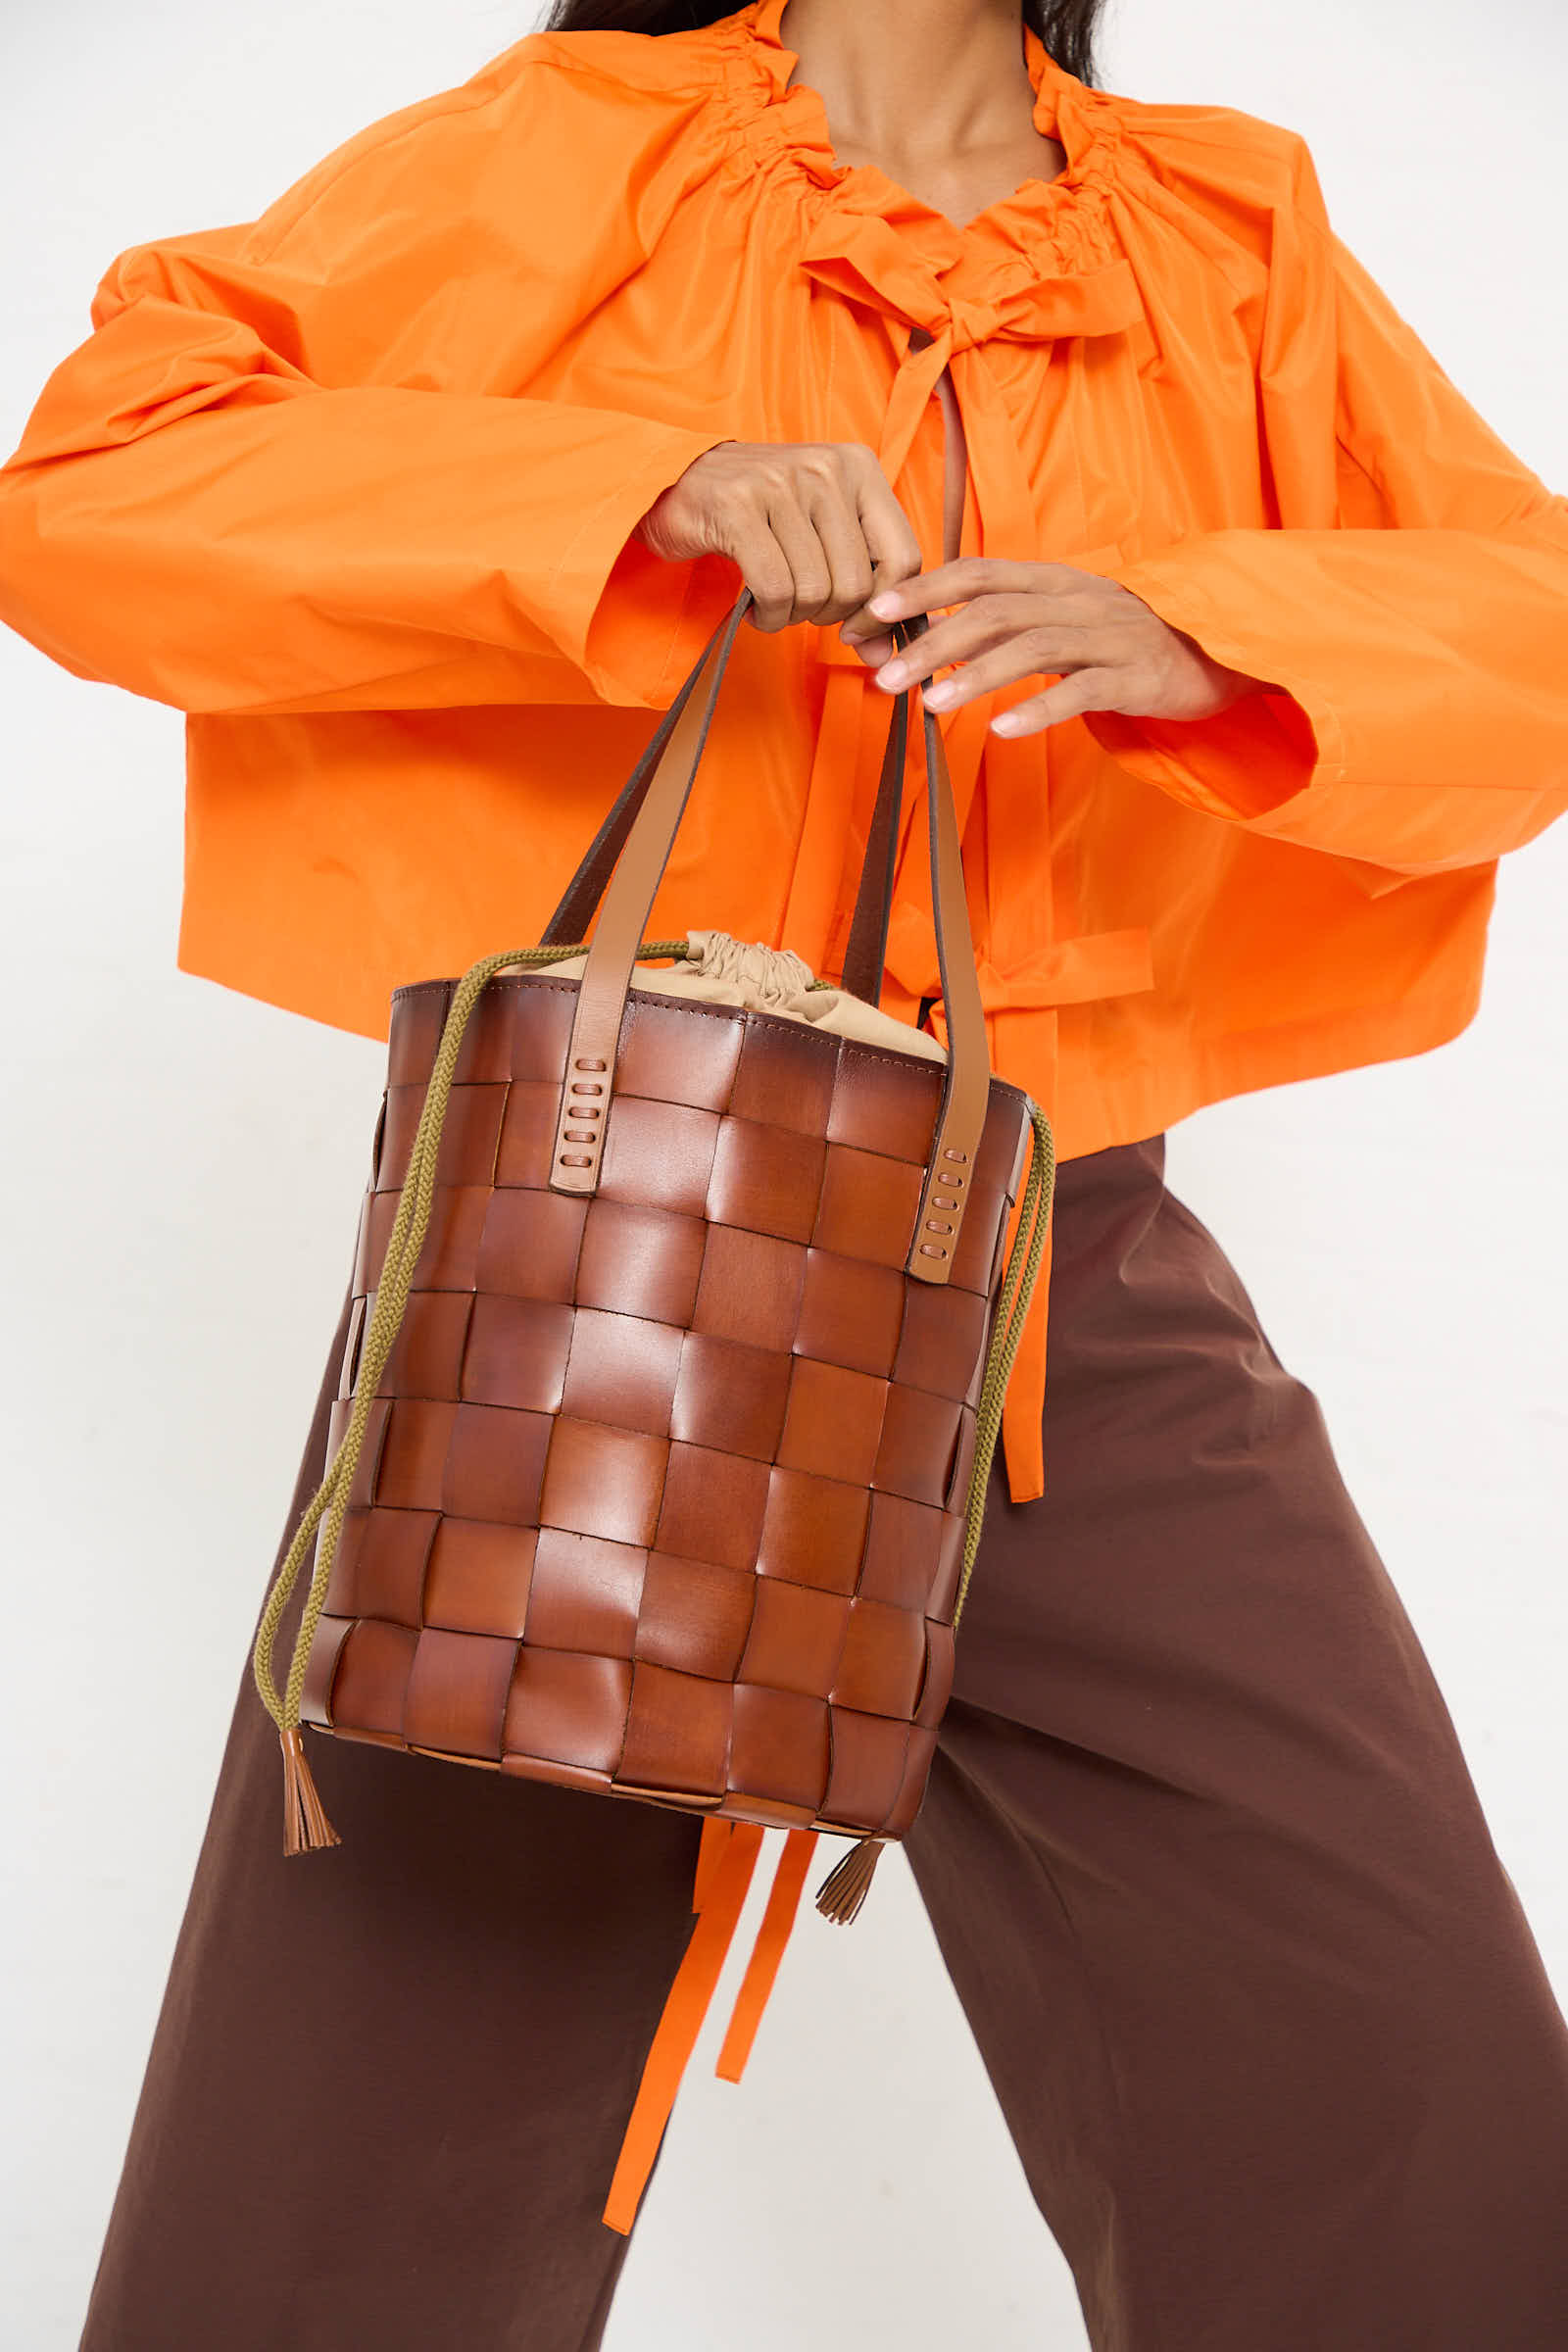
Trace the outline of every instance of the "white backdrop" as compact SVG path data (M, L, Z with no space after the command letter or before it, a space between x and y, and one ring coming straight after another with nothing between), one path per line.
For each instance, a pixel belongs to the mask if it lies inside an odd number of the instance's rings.
M8 1339L1 1353L6 1515L4 2070L11 2091L0 2339L15 2352L72 2352L249 1636L339 1299L381 1080L383 1050L175 972L183 782L179 714L70 677L12 635L1 639L3 838ZM1444 1687L1498 1844L1568 2001L1564 1541L1562 1155L1568 1144L1568 825L1502 865L1483 1006L1466 1034L1435 1054L1216 1104L1170 1132L1168 1179L1229 1250L1285 1363L1317 1391L1347 1478ZM762 1899L759 1882L638 2228L607 2339L612 2352L834 2352L852 2346L1082 2352L1071 2279L1029 2197L901 1855L851 1936L805 1912L743 2086L712 2079L719 2028ZM1104 47L1106 82L1133 95L1236 104L1308 135L1336 222L1471 399L1539 473L1568 486L1560 120L1568 88L1568 23L1554 0L1322 0L1297 11L1233 0L1122 0ZM537 21L526 0L274 0L263 11L61 0L9 19L0 165L0 444L9 453L47 372L87 333L90 291L108 261L135 240L251 217L352 130L476 69Z

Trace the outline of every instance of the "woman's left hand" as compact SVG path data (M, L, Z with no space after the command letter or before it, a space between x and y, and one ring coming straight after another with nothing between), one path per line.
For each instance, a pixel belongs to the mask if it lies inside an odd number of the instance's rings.
M924 690L923 706L944 711L1038 673L1054 673L1060 681L1016 702L990 722L999 735L1025 735L1092 710L1184 721L1211 716L1246 695L1279 688L1215 661L1119 583L1063 564L968 558L920 573L880 594L843 624L840 637L876 669L876 683L893 694L950 664L961 664L956 673ZM899 653L883 622L957 605Z

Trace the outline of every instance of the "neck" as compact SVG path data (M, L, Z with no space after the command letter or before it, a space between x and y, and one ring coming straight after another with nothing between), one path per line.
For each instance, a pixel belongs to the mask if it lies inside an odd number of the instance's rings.
M778 25L779 38L800 60L792 78L819 92L841 158L851 149L921 162L956 160L1002 147L1028 128L1034 100L1025 64L1019 0L788 0Z

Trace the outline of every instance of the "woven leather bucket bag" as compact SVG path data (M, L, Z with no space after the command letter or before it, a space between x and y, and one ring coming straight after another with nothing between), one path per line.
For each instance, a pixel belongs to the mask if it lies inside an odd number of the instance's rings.
M633 968L684 951L642 937L683 814L748 593L744 590L666 712L554 914L542 946L488 955L462 976L400 987L392 998L387 1075L356 1247L352 1313L321 1484L300 1520L256 1636L255 1680L283 1741L286 1851L336 1843L307 1764L301 1728L704 1815L697 1907L735 1916L764 1827L789 1832L749 2006L760 2009L817 1833L855 1840L816 1897L827 1917L853 1919L879 1852L917 1817L947 1697L1005 1388L1050 1219L1054 1161L1049 1121L1024 1093L991 1076L947 760L933 717L924 715L932 905L948 1027L947 1055L883 1049L798 1019L649 990ZM903 786L908 694L898 697L845 965L844 990L874 1007L880 991ZM282 1615L314 1541L313 1574L283 1690L272 1662ZM632 2207L664 2098L652 2083L641 2158L626 2160ZM551 971L585 949L580 978Z

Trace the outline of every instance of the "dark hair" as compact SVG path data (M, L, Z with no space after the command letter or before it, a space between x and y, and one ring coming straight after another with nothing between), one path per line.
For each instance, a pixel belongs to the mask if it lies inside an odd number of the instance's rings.
M737 12L735 0L555 0L543 29L554 31L618 29L655 35L701 27ZM1094 40L1106 0L1021 0L1021 18L1034 30L1056 65L1085 83L1095 84Z

